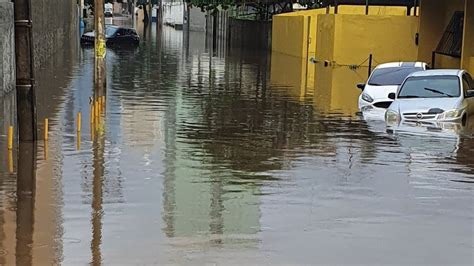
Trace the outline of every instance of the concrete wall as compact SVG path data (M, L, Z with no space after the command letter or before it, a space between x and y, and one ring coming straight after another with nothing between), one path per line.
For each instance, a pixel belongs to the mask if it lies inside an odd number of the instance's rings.
M229 38L230 46L249 49L264 50L269 48L271 44L271 22L256 21L250 20L241 20L233 18L229 18Z
M374 59L380 63L394 61L413 61L417 59L418 53L418 48L415 42L415 38L418 27L418 18L411 16L376 16L354 15L335 15L334 61L338 64L345 65L359 64L363 61L368 58L369 54L373 54ZM319 18L332 15L319 15ZM317 50L325 48L323 43L322 47L318 47ZM325 60L317 55L317 59ZM363 64L367 66L368 62Z
M415 41L415 35L417 31L418 21L416 17L400 16L376 16L354 15L330 15L318 15L318 36L316 57L319 62L329 61L331 66L340 66L359 65L372 54L375 60L380 63L394 61L411 61L416 60L418 51ZM368 62L361 64L367 66Z
M276 52L272 52L271 57L271 64L270 83L272 87L288 87L288 94L293 97L302 100L308 95L312 95L313 91L312 87L314 83L314 67L313 71L309 71L307 67L315 65L310 63L304 58L287 55Z
M77 0L64 0L60 1L56 0L33 0L32 3L33 36L34 40L35 62L35 67L38 68L48 62L48 59L55 53L60 53L64 52L63 49L69 49L69 47L78 44L79 26Z
M418 21L417 17L409 16L379 16L328 14L318 16L317 44L315 73L314 94L321 108L328 110L339 110L348 114L357 109L357 98L360 93L355 87L356 83L366 82L368 74L368 61L369 53L373 55L374 60L373 64L395 61L416 61L418 51L415 41L415 35L417 31ZM350 66L360 66L352 70Z
M15 64L14 41L13 4L10 2L4 2L4 0L0 0L0 97L7 93L13 91L15 87Z
M327 113L332 113L336 112L344 115L351 116L355 114L358 110L357 98L360 94L360 90L356 88L355 84L366 82L368 71L368 67L362 67L353 71L347 67L338 67L340 68L325 67L319 64L316 67L317 82L315 84L314 95L313 99L315 106L320 112Z
M193 31L203 32L206 31L206 13L202 12L200 8L198 8L192 7L194 8L189 8L185 9L187 10L185 17L186 17L186 26L188 30Z
M310 18L309 16L286 16L274 16L272 23L272 51L292 56L304 58L307 57L308 51L308 22Z

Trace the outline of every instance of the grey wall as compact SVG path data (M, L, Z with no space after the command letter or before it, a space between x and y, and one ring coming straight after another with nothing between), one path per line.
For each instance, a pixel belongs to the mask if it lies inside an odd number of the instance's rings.
M261 50L267 50L271 48L271 32L272 26L271 22L263 21L240 20L233 18L229 18L229 38L230 46L236 48L256 49Z
M72 46L77 45L78 41L79 28L77 0L33 0L32 3L32 9L34 52L35 66L36 70L47 64L49 60L54 54L63 53ZM13 90L15 81L15 67L14 60L15 56L14 47L14 23L13 4L8 0L0 0L0 97L4 94Z
M78 41L79 22L77 0L32 0L32 6L33 34L35 57L35 65L36 69L46 64L53 53L63 53L65 49L70 49L70 46L76 45Z
M15 83L15 65L14 42L14 33L13 10L13 3L0 0L0 97L9 92L13 91Z
M199 31L204 32L206 29L206 13L202 12L200 8L191 8L187 9L189 13L187 14L188 18L187 22L190 31Z
M39 100L43 97L51 97L50 89L58 89L56 84L52 83L51 77L46 77L43 72L49 67L52 73L57 74L57 69L71 71L71 66L64 67L62 61L70 63L77 55L77 51L79 31L79 24L77 4L77 0L32 0L33 22L33 28L35 68L37 81L36 95ZM16 125L15 60L14 31L14 8L13 3L9 0L0 0L0 136L5 135L8 125ZM41 104L38 107L39 114L42 109ZM5 143L0 139L0 145Z

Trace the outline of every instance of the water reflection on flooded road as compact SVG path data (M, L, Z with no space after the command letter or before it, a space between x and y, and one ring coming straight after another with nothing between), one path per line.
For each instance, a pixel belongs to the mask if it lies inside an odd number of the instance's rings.
M108 89L105 112L100 124L91 124L89 98L92 94L93 51L85 49L75 59L60 65L65 69L55 83L43 83L44 96L39 113L51 119L50 138L47 147L41 142L36 151L36 160L27 171L34 171L34 192L25 198L16 195L16 177L24 174L15 163L14 173L8 173L5 138L2 134L0 145L1 153L1 264L99 263L114 264L210 263L227 264L298 263L317 264L473 264L473 157L474 142L469 132L449 137L387 133L383 123L357 116L357 82L363 81L365 70L355 71L347 69L316 69L315 75L307 77L305 61L242 51L231 51L228 57L212 56L203 34L193 33L184 39L182 33L168 28L157 34L154 27L145 33L139 27L144 40L137 50L108 50ZM77 112L82 112L83 124L81 134L76 133L75 120ZM312 78L318 86L311 90ZM21 159L21 151L12 156Z

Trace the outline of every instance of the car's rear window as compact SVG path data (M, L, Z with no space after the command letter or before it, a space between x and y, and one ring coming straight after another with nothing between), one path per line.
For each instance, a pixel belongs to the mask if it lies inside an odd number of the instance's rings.
M403 82L408 75L415 72L424 70L420 67L390 67L392 68L387 68L375 69L370 78L368 82L369 85L376 86L399 85Z
M422 77L409 77L400 89L399 93L398 98L429 98L452 97L460 97L460 82L458 76L426 76Z
M117 31L119 29L115 27L107 27L106 30L106 36L109 37L113 36Z

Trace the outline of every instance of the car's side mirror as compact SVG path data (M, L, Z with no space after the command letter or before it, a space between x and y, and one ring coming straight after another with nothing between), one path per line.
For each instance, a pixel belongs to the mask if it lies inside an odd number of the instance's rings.
M395 93L389 93L388 98L394 100L395 100L396 96Z
M466 92L466 96L464 97L469 98L474 97L474 90L467 90Z
M365 86L365 84L363 83L359 83L358 85L357 83L357 88L362 89L360 90L364 90Z

